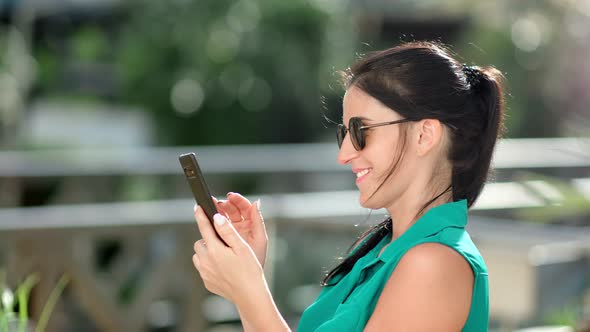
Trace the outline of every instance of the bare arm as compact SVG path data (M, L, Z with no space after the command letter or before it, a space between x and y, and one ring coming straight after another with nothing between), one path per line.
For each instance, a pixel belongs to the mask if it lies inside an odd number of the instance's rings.
M267 285L261 263L249 244L242 237L228 219L219 213L215 215L213 226L200 206L195 209L195 216L199 230L203 238L194 243L193 264L199 273L207 290L221 296L234 303L237 307L243 322L246 331L290 331L288 326L277 309ZM217 234L224 240L227 246L218 238Z
M242 302L236 304L243 326L245 332L268 331L278 331L290 332L290 329L278 310L265 281L263 286L256 288L251 295L246 298L243 298Z
M444 245L436 243L425 243L412 248L404 255L385 286L372 315L364 331L368 332L381 331L409 331L418 332L427 331L456 332L461 330L465 323L470 309L474 279L473 272L469 264L459 253Z

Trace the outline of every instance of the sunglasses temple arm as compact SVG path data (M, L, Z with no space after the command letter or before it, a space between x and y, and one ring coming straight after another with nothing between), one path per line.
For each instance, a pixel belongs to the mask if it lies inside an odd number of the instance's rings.
M363 130L382 126L384 126L401 123L413 121L414 120L404 119L402 120L396 120L396 121L380 123L371 125L363 126L362 126L358 128Z

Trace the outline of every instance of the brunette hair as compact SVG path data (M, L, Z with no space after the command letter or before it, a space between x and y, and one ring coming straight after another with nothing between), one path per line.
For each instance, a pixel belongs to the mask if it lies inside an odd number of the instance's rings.
M452 167L451 183L443 192L424 204L418 215L445 192L452 191L452 201L467 200L468 208L473 205L487 180L492 156L497 139L503 133L504 102L503 93L503 75L493 67L468 66L456 60L447 48L439 44L431 42L410 42L388 49L372 53L362 58L345 72L345 88L355 86L405 118L417 121L424 119L436 119L449 127L450 137L447 157ZM342 276L350 271L358 259L364 256L384 238L392 232L392 220L389 218L365 232L350 248L356 248L323 278L322 285L328 285L336 275ZM401 163L406 138L402 134L401 141L401 149L394 161L388 177L379 186L378 190Z

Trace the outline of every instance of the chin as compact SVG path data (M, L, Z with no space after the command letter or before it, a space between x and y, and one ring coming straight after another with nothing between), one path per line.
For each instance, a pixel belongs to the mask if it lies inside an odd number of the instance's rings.
M374 209L376 210L379 209L383 208L383 205L376 202L375 197L371 197L371 198L361 195L359 198L359 203L363 208Z

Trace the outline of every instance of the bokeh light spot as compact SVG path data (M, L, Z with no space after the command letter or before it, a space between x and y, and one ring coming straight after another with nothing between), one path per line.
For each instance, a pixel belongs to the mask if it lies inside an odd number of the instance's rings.
M530 18L524 17L518 19L512 26L511 37L512 35L512 40L515 46L524 51L531 52L536 50L541 44L542 36L540 28L536 22Z
M231 61L236 55L239 47L240 41L235 32L225 27L214 27L210 32L206 48L208 56L211 61L218 63L225 63Z
M176 112L182 114L188 115L198 111L205 97L204 92L200 84L195 79L182 79L173 86L171 93L171 102Z

